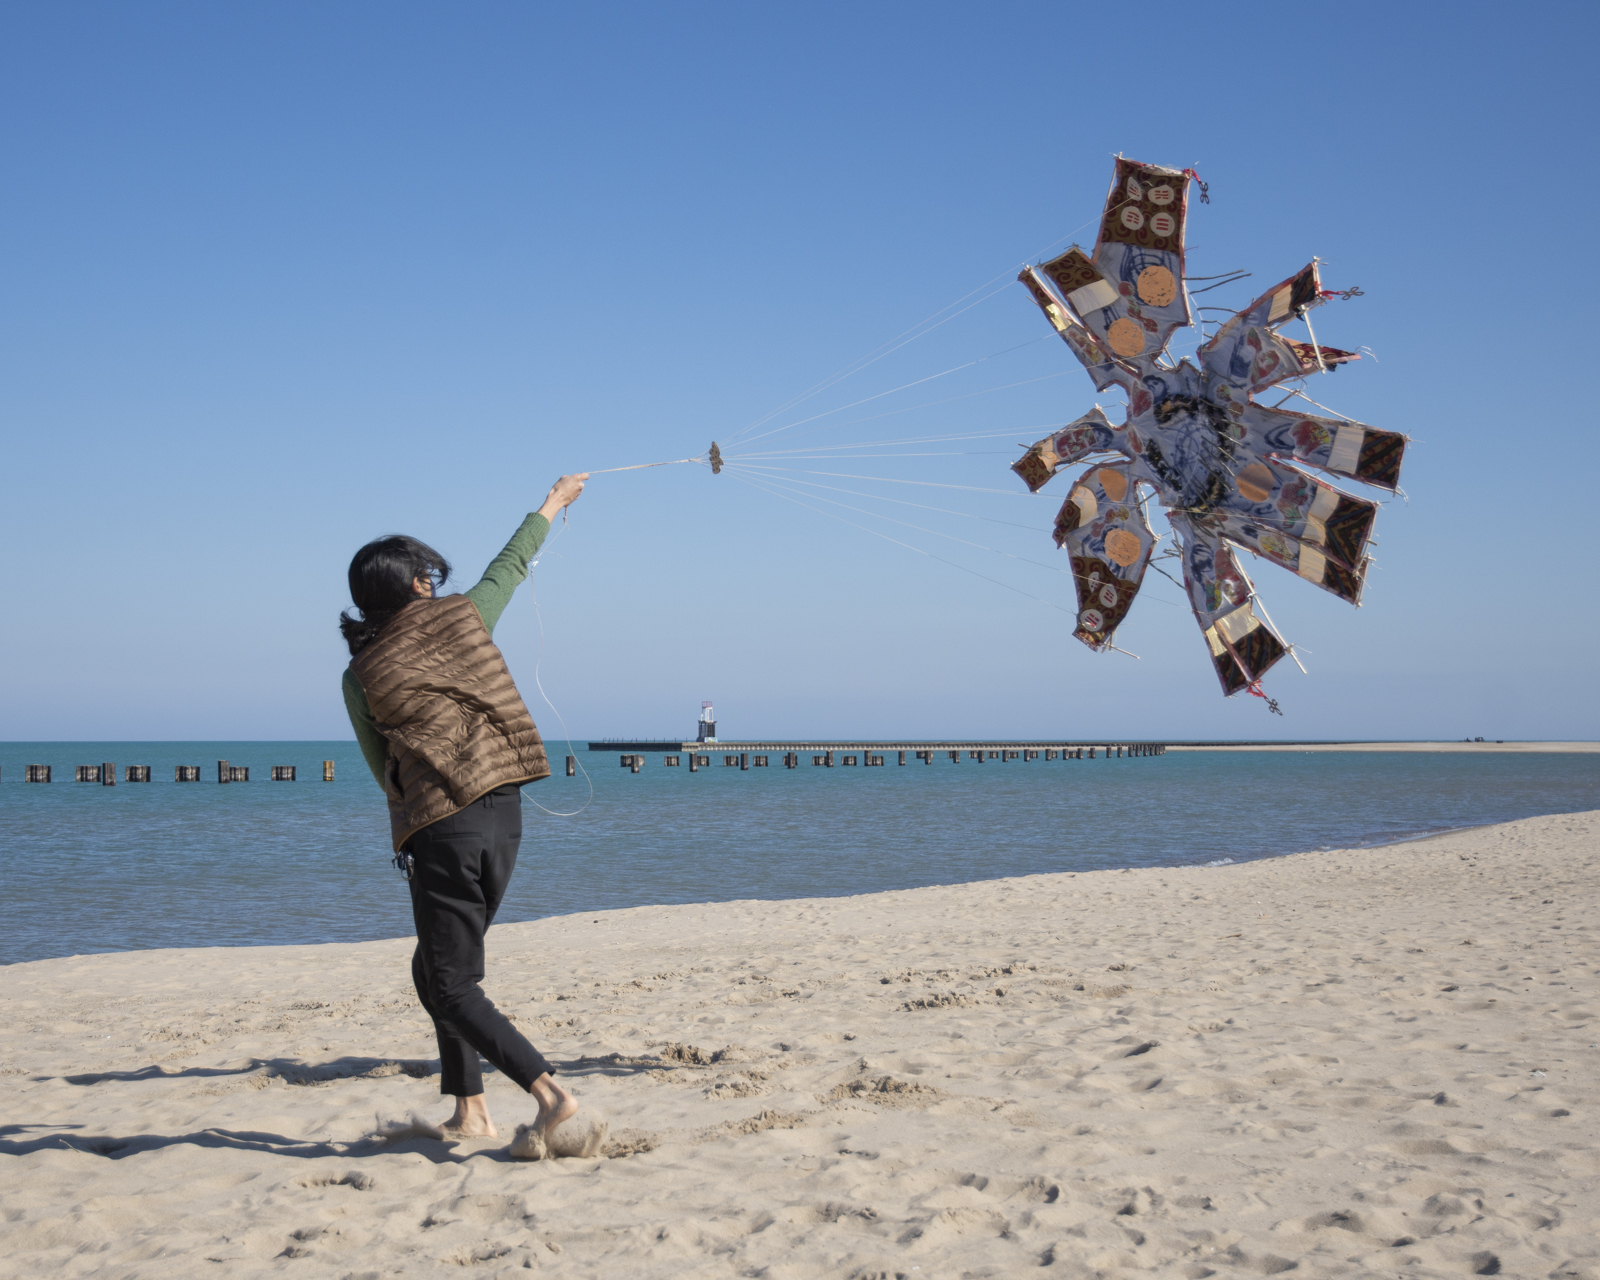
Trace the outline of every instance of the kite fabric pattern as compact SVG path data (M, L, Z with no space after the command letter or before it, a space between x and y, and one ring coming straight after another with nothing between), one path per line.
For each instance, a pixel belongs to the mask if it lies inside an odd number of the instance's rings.
M1318 343L1307 314L1334 295L1322 289L1317 260L1262 294L1203 341L1193 361L1165 356L1174 332L1194 322L1184 271L1184 237L1191 173L1118 158L1093 254L1078 247L1022 272L1019 279L1100 389L1121 388L1129 399L1127 420L1117 426L1097 407L1029 448L1012 468L1035 493L1064 465L1099 457L1075 483L1055 520L1055 544L1069 552L1079 602L1075 637L1096 651L1106 650L1135 598L1157 539L1143 514L1146 488L1164 507L1178 546L1185 588L1225 694L1259 690L1259 679L1291 649L1265 615L1233 549L1242 547L1359 606L1377 502L1345 493L1302 466L1396 492L1407 437L1344 419L1292 413L1256 403L1254 397L1271 388L1360 358L1358 354ZM1279 330L1293 320L1305 321L1307 341L1287 338Z

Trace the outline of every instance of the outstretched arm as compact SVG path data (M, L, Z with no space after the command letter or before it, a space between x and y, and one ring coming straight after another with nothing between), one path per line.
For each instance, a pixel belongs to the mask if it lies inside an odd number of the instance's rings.
M547 537L553 517L581 495L588 473L561 477L551 489L539 511L528 515L506 546L491 562L479 582L464 594L473 601L491 634L518 586L526 576L529 562Z

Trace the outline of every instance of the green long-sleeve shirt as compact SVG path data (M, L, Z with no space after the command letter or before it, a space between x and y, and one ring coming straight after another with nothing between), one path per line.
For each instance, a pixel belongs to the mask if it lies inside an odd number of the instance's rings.
M528 515L502 551L492 560L478 583L463 594L475 604L491 636L517 586L526 578L529 563L549 533L549 521L538 512ZM352 670L347 666L342 677L343 698L362 753L375 779L382 785L387 749L386 739L378 729L365 692Z

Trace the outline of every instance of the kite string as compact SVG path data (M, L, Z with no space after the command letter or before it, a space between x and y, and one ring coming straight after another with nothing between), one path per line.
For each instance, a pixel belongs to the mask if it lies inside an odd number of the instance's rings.
M534 669L535 683L541 697L557 717L566 743L578 768L588 785L588 796L578 809L570 812L550 810L530 798L530 802L542 812L550 816L571 817L581 814L592 802L594 794L593 780L584 768L570 738L570 733L560 712L543 688L540 673L545 646L545 632L532 572L541 557L537 555L529 566L528 579L534 605L539 634L539 649ZM562 526L550 540L550 545L565 531L568 521L564 507ZM638 468L614 468L613 470L625 470ZM668 464L642 464L646 466Z
M668 465L676 465L686 463L696 463L701 462L702 458L697 456L689 458L659 462L595 470L588 472L589 475L603 474Z

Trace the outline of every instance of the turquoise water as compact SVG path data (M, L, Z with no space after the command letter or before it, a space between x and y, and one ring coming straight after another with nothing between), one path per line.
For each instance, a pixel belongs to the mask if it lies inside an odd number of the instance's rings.
M844 768L752 769L663 767L655 755L638 776L618 766L617 754L577 752L593 779L594 798L577 817L547 817L525 800L568 811L585 804L588 782L559 776L525 788L522 862L499 918L504 921L652 903L842 895L1044 872L1132 866L1208 864L1369 843L1547 813L1600 809L1600 755L1169 752L1152 758L949 764ZM352 742L169 743L0 744L0 804L6 834L0 861L10 911L0 939L0 963L121 949L356 941L411 933L406 885L390 866L384 801ZM75 764L152 765L153 782L106 787L72 782ZM214 780L219 757L250 767L252 782L219 786ZM26 763L52 764L51 786L22 782ZM204 782L174 784L174 764L199 764ZM296 783L266 781L271 765L297 765ZM320 782L324 758L337 761L336 782Z

